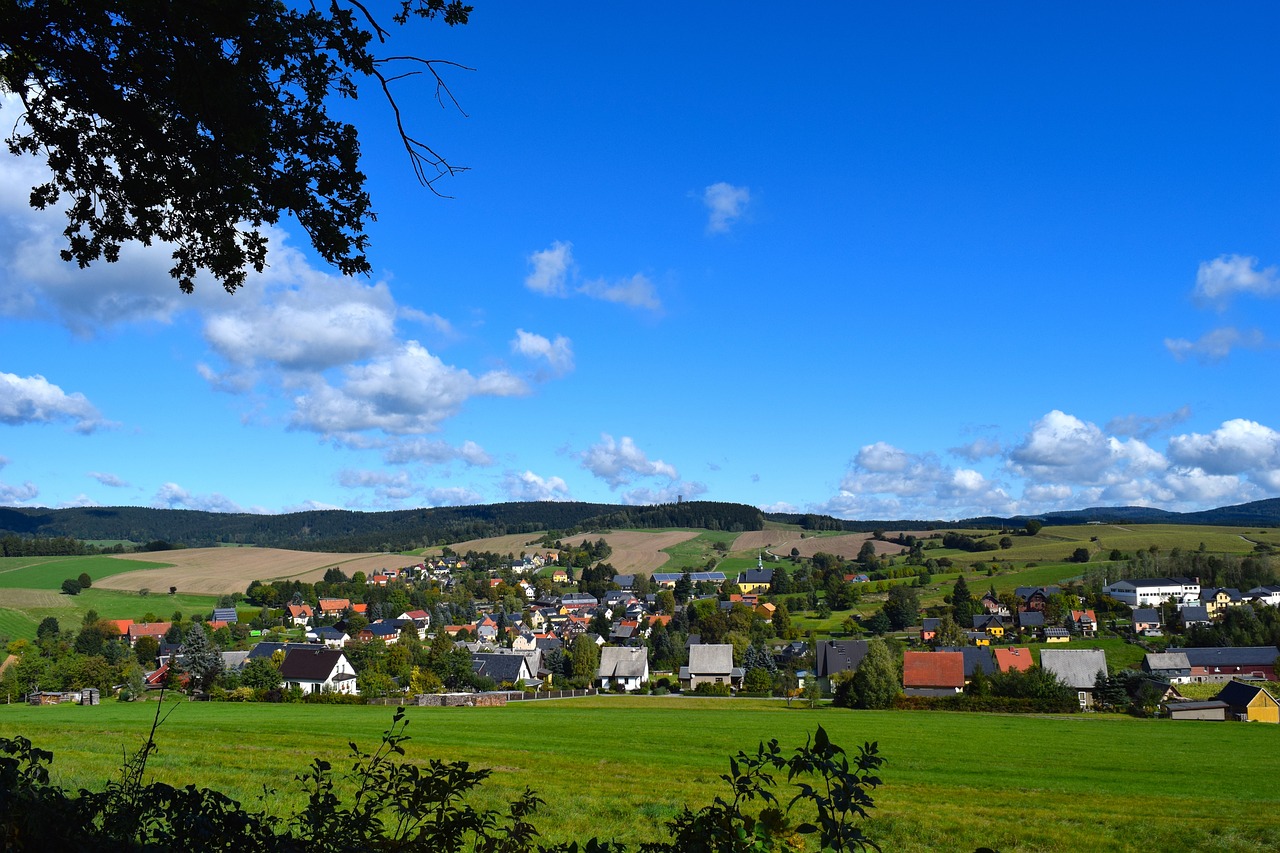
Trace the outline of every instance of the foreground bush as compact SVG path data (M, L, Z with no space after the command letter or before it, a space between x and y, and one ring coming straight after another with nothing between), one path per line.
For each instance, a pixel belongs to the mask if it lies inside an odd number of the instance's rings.
M120 778L99 792L69 792L50 784L48 767L54 756L21 737L0 739L0 840L5 850L94 849L197 852L211 850L308 851L340 853L374 850L514 853L626 853L626 845L595 839L547 847L537 844L538 832L530 821L542 801L529 789L499 809L477 810L464 800L491 775L488 769L471 770L468 762L429 761L424 767L403 762L406 720L401 707L374 754L365 753L351 742L352 770L336 775L330 763L317 759L296 779L308 800L298 813L282 817L251 811L219 792L190 785L180 788L144 780L147 759L154 750L159 715L144 746L123 766ZM673 841L640 845L638 853L743 853L803 849L805 836L812 836L823 850L845 851L875 848L858 826L873 806L871 793L881 782L874 774L883 762L874 743L864 744L852 759L819 728L805 744L784 756L775 739L729 760L729 772L722 776L732 794L694 812L688 806L667 825ZM785 807L773 792L775 774L784 772L796 791ZM789 813L798 805L809 820L793 825Z

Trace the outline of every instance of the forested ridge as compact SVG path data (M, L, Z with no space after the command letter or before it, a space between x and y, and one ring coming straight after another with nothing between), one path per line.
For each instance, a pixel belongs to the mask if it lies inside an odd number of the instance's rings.
M140 544L159 542L198 547L229 543L293 549L347 552L398 551L515 533L551 530L566 535L617 528L701 527L732 532L761 529L764 517L757 508L738 504L692 501L675 504L641 507L572 502L529 502L377 512L324 510L274 515L128 507L83 507L56 509L16 507L0 508L0 536L52 538L98 541L123 540Z

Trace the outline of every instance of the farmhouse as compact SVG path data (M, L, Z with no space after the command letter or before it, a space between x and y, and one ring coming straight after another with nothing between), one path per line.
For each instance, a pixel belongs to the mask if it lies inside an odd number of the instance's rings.
M354 670L341 651L312 647L308 649L292 649L286 655L280 667L280 674L285 684L291 688L300 688L304 693L331 692L353 695L358 693Z
M1163 678L1172 684L1183 684L1191 682L1191 665L1185 653L1177 650L1165 653L1149 653L1145 655L1141 665L1143 671L1155 676Z
M163 642L165 636L172 626L171 622L159 622L155 623L134 623L129 626L128 639L130 646L136 645L137 641L143 637L151 637L159 642Z
M820 679L829 679L835 674L845 672L855 672L867 654L868 642L864 640L828 640L817 644L815 652L815 675Z

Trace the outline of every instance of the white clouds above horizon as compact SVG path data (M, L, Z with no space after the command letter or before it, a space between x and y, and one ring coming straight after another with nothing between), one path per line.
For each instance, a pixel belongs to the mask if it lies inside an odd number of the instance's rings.
M229 498L219 493L200 495L194 494L176 483L166 482L157 491L151 501L152 508L167 509L187 509L225 513L266 513L262 508L244 508Z
M602 433L600 442L592 445L580 454L581 466L596 477L606 482L612 490L632 482L637 478L646 477L664 478L669 481L679 480L679 475L675 467L661 460L650 460L629 436L624 436L617 441L608 433Z
M1280 271L1274 266L1258 269L1259 259L1255 257L1225 254L1211 261L1202 262L1198 268L1193 295L1198 302L1223 310L1236 295L1245 294L1263 298L1280 295Z
M1208 434L1190 433L1169 437L1167 452L1163 454L1138 437L1123 438L1122 434L1149 435L1186 420L1190 413L1185 407L1169 414L1150 417L1131 415L1111 421L1107 430L1056 409L1036 420L1022 439L994 458L997 468L989 476L974 470L948 466L929 453L914 454L883 441L864 446L853 457L836 496L809 509L865 519L945 519L989 515L1030 514L1100 505L1150 505L1185 511L1254 500L1280 492L1280 432L1254 421L1234 418Z
M527 289L544 296L563 298L575 294L598 300L656 312L663 308L654 283L647 276L638 273L629 277L613 280L600 277L582 279L572 253L573 243L566 241L555 241L548 249L532 252L528 258L530 269L524 282Z
M90 433L107 425L94 405L80 392L67 393L41 375L23 377L0 371L0 423L14 426L28 424L73 421L75 432Z
M545 360L555 375L562 375L572 370L574 366L574 358L571 340L561 335L557 335L554 341L543 336L517 328L516 338L511 341L511 350L528 358Z
M502 488L509 501L567 501L572 499L568 486L564 479L558 476L542 477L529 470L521 472L507 471L502 482Z
M744 186L735 186L726 182L718 182L704 188L702 200L709 213L706 229L709 234L727 233L735 222L743 216L750 202L751 197L749 188Z
M94 472L90 471L87 475L101 484L110 488L127 488L131 484L114 474L102 472Z

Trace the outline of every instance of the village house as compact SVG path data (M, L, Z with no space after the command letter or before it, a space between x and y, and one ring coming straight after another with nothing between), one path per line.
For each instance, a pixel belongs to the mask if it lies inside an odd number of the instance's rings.
M647 651L644 647L636 648L607 647L600 649L600 665L596 675L597 685L602 689L609 689L619 686L628 691L640 690L647 682L649 677Z
M1133 631L1137 634L1145 636L1162 636L1160 610L1151 608L1136 608L1131 615L1131 623Z
M163 642L165 636L173 625L169 622L158 622L154 623L134 623L129 626L127 637L131 647L136 645L137 641L143 637L151 637L158 642Z
M1031 668L1033 662L1030 649L1026 647L998 647L993 650L997 668L1001 671L1025 671Z
M1191 665L1187 656L1184 652L1177 650L1173 650L1163 653L1149 653L1145 655L1141 664L1141 668L1144 672L1163 679L1172 684L1180 684L1191 683Z
M972 618L972 627L975 632L982 632L990 638L1003 638L1005 631L1005 626L1002 617L993 613L976 614Z
M347 610L351 609L351 603L349 599L345 598L320 598L318 602L318 608L322 616L327 617L339 617L345 614Z
M477 675L491 679L499 686L507 685L518 687L535 682L534 674L530 670L528 660L523 654L505 654L493 652L489 653L472 653L473 672Z
M330 692L352 695L358 694L355 672L342 651L312 647L304 650L290 649L280 666L280 674L286 686L300 689L305 693Z
M831 677L840 673L855 673L868 652L868 642L864 640L829 640L817 643L815 650L815 677L819 679L825 691L829 691Z
M1090 708L1094 705L1093 693L1099 672L1107 674L1107 666L1104 652L1098 649L1078 650L1065 650L1045 649L1039 654L1042 668L1056 676L1076 693L1082 710Z
M959 652L940 652L905 651L903 662L903 685L905 696L938 696L953 695L962 692L965 683L964 670L964 655Z
M929 643L936 639L940 623L940 618L930 617L922 618L922 624L919 636L921 643Z
M1208 588L1201 591L1200 602L1206 609L1211 618L1220 618L1228 608L1244 605L1244 598L1238 589L1232 588Z
M310 604L290 604L286 606L286 614L292 624L296 627L305 627L309 625L314 617L314 612Z
M1098 621L1094 609L1085 609L1083 610L1072 610L1070 616L1072 627L1075 631L1087 638L1095 637L1098 629Z
M679 679L683 689L693 691L701 684L723 684L735 690L741 686L741 681L744 674L742 668L733 666L733 646L729 644L700 644L689 646L689 664L680 668Z

